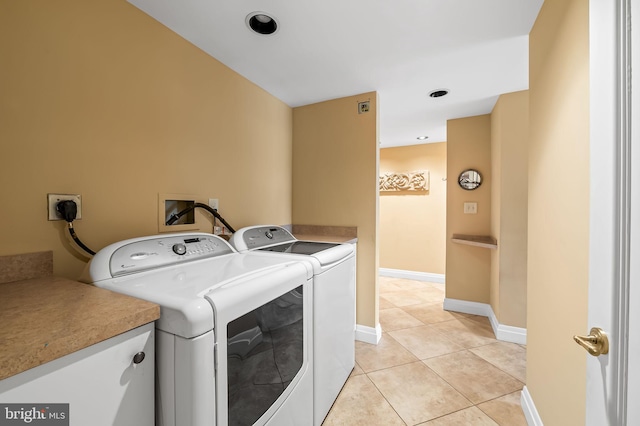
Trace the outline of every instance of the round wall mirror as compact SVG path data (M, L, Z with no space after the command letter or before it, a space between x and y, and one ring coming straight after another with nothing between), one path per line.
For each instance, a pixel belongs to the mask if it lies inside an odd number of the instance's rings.
M482 178L480 174L477 170L469 169L462 172L459 176L458 180L460 187L466 190L473 190L479 187L482 182Z

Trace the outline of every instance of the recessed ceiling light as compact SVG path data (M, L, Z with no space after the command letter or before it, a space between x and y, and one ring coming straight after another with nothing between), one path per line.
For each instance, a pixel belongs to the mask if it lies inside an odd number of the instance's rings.
M268 35L272 34L276 32L278 28L278 24L276 20L271 16L263 12L253 12L246 16L246 23L249 28L253 31L259 34L264 35Z
M438 89L430 92L429 95L430 97L435 98L441 97L446 95L450 92L446 89Z
M428 136L420 136L416 138L419 140L424 140L428 139Z

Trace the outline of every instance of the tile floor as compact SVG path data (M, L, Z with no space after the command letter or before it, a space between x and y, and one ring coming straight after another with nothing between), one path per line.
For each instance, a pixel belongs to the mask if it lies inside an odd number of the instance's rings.
M526 350L524 346L496 340L487 318L444 311L442 307L444 296L444 285L396 278L380 277L380 323L384 334L377 346L356 341L356 366L324 422L324 426L343 425L421 425L432 426L455 425L476 425L527 426L520 404L520 393L525 381Z

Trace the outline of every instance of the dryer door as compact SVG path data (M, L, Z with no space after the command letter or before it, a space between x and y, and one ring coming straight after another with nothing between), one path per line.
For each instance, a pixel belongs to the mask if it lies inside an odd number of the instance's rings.
M216 389L218 413L218 424L241 425L285 424L298 425L312 423L313 406L312 335L312 294L311 281L307 281L307 270L300 262L294 262L259 276L254 276L226 284L206 295L214 310L214 327L216 343Z

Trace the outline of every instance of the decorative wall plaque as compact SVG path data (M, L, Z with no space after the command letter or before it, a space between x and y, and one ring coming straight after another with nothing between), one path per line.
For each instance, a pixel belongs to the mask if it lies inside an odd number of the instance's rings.
M423 192L429 190L429 171L414 171L401 173L393 172L385 173L379 177L379 191L406 191Z

